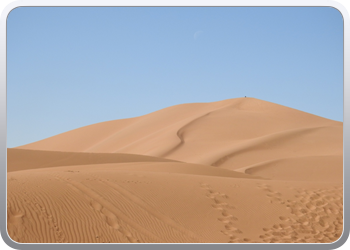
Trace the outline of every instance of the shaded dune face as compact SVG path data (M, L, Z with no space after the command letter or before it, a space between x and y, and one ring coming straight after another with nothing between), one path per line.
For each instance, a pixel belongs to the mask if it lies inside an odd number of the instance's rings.
M8 233L13 240L20 242L60 242L115 243L170 242L174 243L199 242L225 243L280 242L335 242L343 232L343 123L327 119L280 105L252 98L238 98L210 103L199 103L176 105L139 117L100 123L80 128L36 142L8 150L7 159L8 200L7 221Z

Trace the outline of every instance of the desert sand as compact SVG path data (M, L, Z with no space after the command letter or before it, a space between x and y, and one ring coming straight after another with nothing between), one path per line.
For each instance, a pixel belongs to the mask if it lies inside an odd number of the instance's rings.
M338 240L343 231L343 123L331 120L284 106L253 98L236 98L217 102L182 104L166 108L143 116L94 124L15 148L8 148L7 161L7 226L9 236L15 241L23 243L260 243L289 242L329 243Z

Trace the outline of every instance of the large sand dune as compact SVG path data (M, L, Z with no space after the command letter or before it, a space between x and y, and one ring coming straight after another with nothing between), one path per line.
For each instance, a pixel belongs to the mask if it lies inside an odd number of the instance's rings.
M13 240L20 242L218 242L224 243L245 242L333 242L339 238L343 229L343 124L338 122L272 103L252 98L238 98L211 103L184 104L170 107L139 117L100 123L80 128L36 142L8 150L8 233Z

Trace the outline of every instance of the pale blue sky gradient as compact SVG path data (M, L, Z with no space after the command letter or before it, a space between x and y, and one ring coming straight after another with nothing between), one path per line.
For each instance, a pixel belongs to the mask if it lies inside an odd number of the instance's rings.
M46 138L73 129L94 123L143 115L175 104L198 102L209 102L245 96L253 97L287 106L338 121L343 121L343 18L336 9L327 7L156 7L21 7L10 12L7 22L7 135L8 147L14 147Z

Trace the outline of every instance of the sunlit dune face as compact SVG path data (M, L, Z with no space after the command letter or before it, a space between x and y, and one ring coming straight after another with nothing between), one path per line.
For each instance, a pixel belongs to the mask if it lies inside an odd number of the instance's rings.
M30 243L256 243L303 243L328 243L336 241L343 232L343 123L327 119L280 105L253 98L237 98L218 102L177 105L135 118L99 123L77 129L7 151L7 199L7 222L8 234L14 241ZM200 39L199 32L195 39Z

